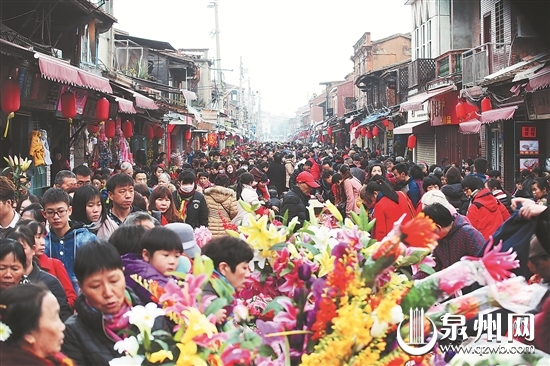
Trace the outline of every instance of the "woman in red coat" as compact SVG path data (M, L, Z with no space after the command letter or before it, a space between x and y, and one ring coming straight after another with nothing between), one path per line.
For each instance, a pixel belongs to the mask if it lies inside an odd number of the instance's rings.
M364 202L374 202L374 210L373 217L376 221L374 231L370 234L373 238L379 241L383 239L391 230L395 222L400 219L403 214L407 214L402 222L405 223L412 219L414 212L412 204L407 196L401 192L397 192L380 176L374 176L368 184L362 188L360 196Z

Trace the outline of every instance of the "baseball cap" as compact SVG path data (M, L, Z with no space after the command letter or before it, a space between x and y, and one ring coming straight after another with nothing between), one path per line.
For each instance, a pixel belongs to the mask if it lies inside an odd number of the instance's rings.
M182 243L183 251L185 254L191 258L194 258L196 254L200 254L201 251L195 240L194 232L192 227L188 224L184 223L170 223L164 226L170 229L178 234Z
M308 171L304 171L300 173L299 173L296 179L297 184L298 183L305 183L311 188L317 188L320 186L314 179L311 173L307 172Z

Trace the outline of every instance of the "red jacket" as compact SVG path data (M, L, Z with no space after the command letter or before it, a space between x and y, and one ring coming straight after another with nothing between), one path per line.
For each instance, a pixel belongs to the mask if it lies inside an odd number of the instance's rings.
M373 216L376 221L374 231L372 237L380 242L391 230L395 222L404 214L406 214L406 216L402 223L405 223L412 219L411 214L412 204L406 196L398 193L398 203L396 203L384 195L378 198L374 206L374 212Z
M312 162L313 164L309 172L312 174L313 178L317 181L319 181L321 176L321 169L319 164L318 164L314 158L309 158L308 160Z
M66 270L63 264L60 260L53 258L49 258L46 254L40 256L38 260L41 269L52 275L57 278L60 282L62 286L65 291L69 305L74 309L74 303L77 297L76 293Z
M473 226L482 233L483 237L487 240L489 236L494 234L497 229L511 216L507 209L499 200L494 197L489 189L483 187L473 198L467 212L467 216Z

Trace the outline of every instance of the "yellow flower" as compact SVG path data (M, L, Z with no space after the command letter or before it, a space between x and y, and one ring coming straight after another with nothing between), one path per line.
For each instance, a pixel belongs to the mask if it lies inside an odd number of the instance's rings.
M206 361L201 358L201 357L197 355L197 346L193 341L185 343L179 343L175 346L180 350L180 354L176 362L176 366L207 366Z
M247 240L250 245L256 249L264 249L266 245L270 243L274 238L275 234L272 230L268 230L266 226L268 221L268 216L263 216L257 221L253 216L249 216L249 225L245 226L240 226L239 228L242 233L248 236Z
M326 250L316 255L315 258L319 264L319 270L318 277L322 277L326 275L334 270L334 262L336 258L336 257L331 255L330 253L330 249L328 246Z
M173 360L173 355L171 351L161 350L151 354L147 357L148 361L152 363L158 363L163 362L168 358L169 360Z
M342 215L336 206L329 201L328 200L325 204L326 207L329 211L335 218L338 222L341 222L343 219Z
M208 320L209 319L196 308L189 308L182 312L187 320L187 327L181 341L183 344L190 341L197 336L205 334L210 338L217 333L216 326Z

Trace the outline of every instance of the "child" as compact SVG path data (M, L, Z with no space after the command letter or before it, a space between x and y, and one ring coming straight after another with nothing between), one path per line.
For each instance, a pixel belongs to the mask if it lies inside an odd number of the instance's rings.
M213 239L202 248L202 253L211 259L214 265L214 272L209 281L203 289L203 295L212 295L216 297L225 297L232 302L234 293L243 289L250 274L249 262L254 258L254 252L250 245L241 239L228 236ZM223 324L228 316L231 312L232 306L222 309L216 313L216 319L218 324ZM220 282L226 284L225 289L223 286L219 286ZM224 289L224 293L218 293L219 289Z
M43 214L50 226L50 232L46 235L45 242L46 240L45 252L48 257L59 259L64 265L71 280L75 292L79 293L79 288L76 277L74 273L74 263L79 247L90 241L97 239L96 236L86 229L70 222L69 218L72 212L72 208L70 205L70 197L66 192L59 188L50 188L44 194L42 198Z
M140 242L140 253L129 253L122 255L121 259L123 263L127 286L132 289L141 300L146 303L151 301L151 293L137 282L141 281L156 281L160 286L164 285L171 279L167 273L176 271L179 263L179 258L183 252L182 243L178 235L173 231L164 227L159 226L147 231L143 236ZM141 277L138 281L130 276L135 275Z

